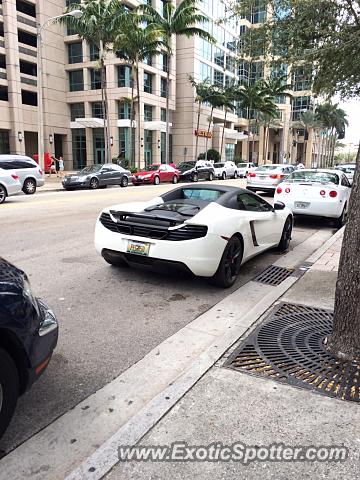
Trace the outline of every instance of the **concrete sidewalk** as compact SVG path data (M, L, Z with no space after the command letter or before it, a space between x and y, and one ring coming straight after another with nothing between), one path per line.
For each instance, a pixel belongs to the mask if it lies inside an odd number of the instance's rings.
M223 357L200 380L137 444L147 446L170 445L174 442L184 442L192 446L207 446L215 442L230 445L237 441L251 446L283 443L288 446L311 446L344 445L350 450L349 458L344 462L253 462L246 466L235 462L205 462L193 461L171 462L167 461L159 462L129 461L118 463L106 477L107 480L143 479L229 479L238 480L328 478L334 479L345 478L349 480L359 478L360 437L359 433L360 413L358 404L329 398L309 391L223 368ZM313 265L276 303L283 301L328 308L333 306L338 263L342 239L341 232L324 249L313 256Z

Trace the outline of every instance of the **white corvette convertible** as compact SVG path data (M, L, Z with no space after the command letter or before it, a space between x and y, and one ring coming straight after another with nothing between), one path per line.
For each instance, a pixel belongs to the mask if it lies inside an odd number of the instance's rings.
M291 211L281 203L276 203L274 207L259 196L241 188L215 185L211 186L196 185L176 188L150 201L116 205L103 209L97 221L95 235L95 246L97 251L108 263L118 266L140 265L165 272L171 267L187 270L197 276L210 277L215 284L224 287L233 286L242 263L270 248L276 247L283 252L288 248L292 234L293 219Z

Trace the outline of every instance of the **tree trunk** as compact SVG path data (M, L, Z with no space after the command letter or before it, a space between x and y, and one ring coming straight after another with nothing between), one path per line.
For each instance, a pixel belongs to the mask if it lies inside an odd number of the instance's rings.
M227 116L228 111L225 107L225 114L223 128L221 141L220 152L220 157L221 161L226 161L226 158L223 160L222 158L223 146L225 134L225 128ZM226 153L225 152L225 157L226 157Z
M208 142L210 131L211 125L213 114L214 107L211 108L211 113L210 115L208 127L206 140L205 151L205 161L207 161Z
M199 130L200 119L201 111L201 101L199 100L198 112L197 117L197 133ZM197 135L196 134L195 152L195 159L193 160L197 161L198 151L198 142L199 136Z
M140 107L141 109L140 102L140 93L139 72L139 65L137 60L136 73L137 93L137 110L138 124L137 128L138 138L138 167L140 171L141 169L141 114Z
M171 55L168 51L167 56L167 73L166 94L166 142L165 159L165 163L169 165L170 143L170 118L169 95L170 73L170 63Z
M345 229L343 243L341 252L338 276L336 288L333 328L332 332L327 341L327 347L330 352L341 359L354 360L360 361L360 256L358 251L360 243L360 144L359 146L356 163L357 164L353 183L348 215L348 221Z

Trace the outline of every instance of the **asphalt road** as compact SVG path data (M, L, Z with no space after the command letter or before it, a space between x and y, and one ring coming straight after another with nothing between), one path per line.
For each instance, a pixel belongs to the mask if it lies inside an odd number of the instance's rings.
M38 193L32 197L11 197L0 208L0 254L27 272L36 295L44 298L57 314L61 328L58 346L48 369L31 391L20 398L15 416L6 434L0 442L0 450L9 451L30 437L123 372L156 346L272 263L280 255L272 250L245 264L235 286L229 290L219 289L198 278L162 275L131 269L116 269L108 265L96 254L93 244L94 225L98 214L102 207L121 202L149 199L173 187L172 185L121 188L115 187L106 190ZM335 229L325 222L303 221L295 226L292 248L304 241L319 229L326 229L330 235ZM244 186L244 180L228 180L228 184Z

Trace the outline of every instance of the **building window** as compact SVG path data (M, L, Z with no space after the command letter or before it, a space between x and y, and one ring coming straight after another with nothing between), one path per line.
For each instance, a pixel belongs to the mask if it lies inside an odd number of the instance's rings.
M6 56L4 54L0 54L0 68L5 69L6 69Z
M87 162L86 163L87 158L86 143L86 136L85 129L72 129L72 147L73 163L73 167L75 170L79 170L85 167Z
M227 70L232 73L235 74L235 58L229 55L227 55L226 60L226 70Z
M98 118L102 119L104 118L103 111L103 107L101 102L94 102L91 104L92 112L92 117L94 118Z
M209 80L211 83L212 79L212 67L209 65L202 62L199 62L199 70L200 80L202 81Z
M225 160L228 161L234 161L235 151L235 144L225 144Z
M83 70L81 69L82 70L77 70L69 71L69 86L70 92L79 91L85 90L84 89Z
M144 104L144 121L152 121L153 119L153 106L151 105Z
M90 61L95 61L99 60L100 57L99 50L98 46L94 43L90 43L89 47Z
M160 115L160 119L162 122L166 122L166 110L165 108L161 108Z
M148 56L143 59L143 63L149 66L152 66L152 57L150 56Z
M82 43L80 42L76 42L78 43L74 43L68 44L68 63L70 64L79 63L83 62Z
M249 80L249 75L250 69L249 62L248 62L245 60L240 60L238 68L238 72L239 82L245 84L247 84Z
M166 98L167 88L167 80L163 78L161 78L160 87L160 93L161 97L162 97Z
M223 68L224 68L225 62L225 52L222 50L218 48L214 48L214 63Z
M203 39L199 38L197 38L197 47L199 55L204 59L210 61L212 61L212 45L207 41Z
M3 22L0 22L0 37L4 37L4 27Z
M94 90L101 89L101 73L100 69L90 69L90 74L91 90Z
M152 94L153 85L152 87L153 80L153 78L152 74L145 72L144 73L144 92Z
M263 79L264 75L264 63L262 62L255 62L251 64L250 71L250 77L249 79L250 83L255 83L259 80Z
M16 7L17 11L25 14L31 16L31 17L36 18L36 8L34 4L26 2L22 0L16 0Z
M126 102L120 102L119 100L118 105L118 118L121 119L131 119L131 107L130 103Z
M34 63L22 60L20 60L20 71L21 73L37 77L37 65Z
M37 106L37 93L35 92L23 90L21 90L22 100L22 104L27 105L33 106Z
M130 160L130 154L131 150L130 137L131 136L130 131L131 129L128 127L121 127L117 130L119 130L119 153L120 157L125 159Z
M304 66L301 66L294 68L292 74L292 82L294 90L297 91L311 90L312 81L311 80L311 71L308 67Z
M300 118L301 114L302 113L310 109L311 105L311 99L308 95L303 97L293 97L292 102L292 120L297 122Z
M18 30L18 41L23 44L34 47L37 47L37 39L36 35L20 30Z
M162 62L161 67L163 72L168 72L168 66L169 68L168 61L168 55L166 54L162 54L161 56Z
M144 151L145 165L149 165L152 164L153 160L153 131L151 130L144 130Z
M0 101L8 101L8 87L4 86L0 86Z
M10 154L10 148L9 135L9 131L7 130L0 130L0 154Z
M70 104L70 113L71 121L74 121L78 118L85 118L85 110L84 103L72 103L74 104Z
M130 88L131 86L131 67L124 65L122 65L117 67L118 75L118 87L126 87Z
M251 20L250 20L252 24L263 23L266 19L266 1L264 0L255 0L255 2L253 6L252 7L251 16Z
M94 163L97 164L101 164L105 162L105 146L104 129L100 128L96 128L92 130L93 134L93 153Z
M214 85L221 86L221 88L224 84L224 74L221 72L217 70L214 70Z

